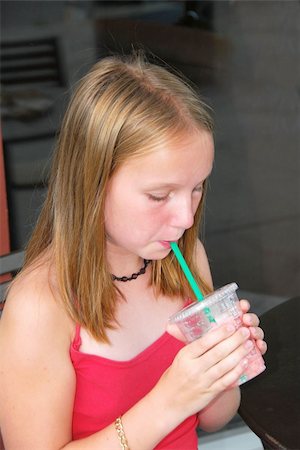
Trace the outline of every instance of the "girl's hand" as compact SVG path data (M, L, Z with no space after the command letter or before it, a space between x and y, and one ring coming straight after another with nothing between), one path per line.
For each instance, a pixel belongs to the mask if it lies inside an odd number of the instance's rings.
M256 344L262 355L266 353L267 349L267 345L264 340L264 334L263 330L259 326L259 319L257 315L253 313L248 312L250 308L250 304L247 300L243 299L240 302L240 306L242 310L243 314L242 320L244 325L248 327L252 338L255 340Z
M253 347L253 343L250 339L250 332L247 326L236 330L229 323L209 332L202 337L188 344L178 352L172 364L163 375L154 389L156 393L156 401L162 402L161 408L168 414L175 415L181 421L204 408L222 392L233 386L237 381L249 363L246 357Z

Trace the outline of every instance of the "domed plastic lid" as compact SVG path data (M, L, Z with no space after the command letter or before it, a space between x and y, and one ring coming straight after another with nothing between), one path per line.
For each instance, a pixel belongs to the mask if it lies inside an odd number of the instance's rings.
M239 286L234 282L222 287L204 297L204 300L193 303L189 305L177 313L176 313L169 318L169 322L173 323L176 322L181 321L193 315L198 312L210 307L214 304L219 302L235 293Z

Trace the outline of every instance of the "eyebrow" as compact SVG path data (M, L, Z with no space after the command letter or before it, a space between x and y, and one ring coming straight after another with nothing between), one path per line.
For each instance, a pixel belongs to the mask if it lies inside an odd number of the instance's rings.
M173 188L180 187L180 184L172 183L152 183L154 184L149 184L147 187L147 189L151 189L166 188Z
M180 187L183 185L176 183L159 183L155 184L150 184L145 188L151 190L169 188L175 188ZM196 184L196 186L198 186L204 183L207 178L206 178L203 180Z

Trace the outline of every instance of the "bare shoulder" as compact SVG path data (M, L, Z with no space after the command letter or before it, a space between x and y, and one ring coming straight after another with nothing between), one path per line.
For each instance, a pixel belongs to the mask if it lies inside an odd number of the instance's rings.
M26 270L13 282L8 294L3 313L0 323L1 329L7 327L15 327L22 332L26 330L27 337L31 333L35 335L45 336L55 334L65 334L66 339L70 338L70 334L72 333L73 325L63 308L59 300L58 292L53 287L51 283L51 272L50 265L46 263Z
M212 288L213 290L213 284L211 272L209 263L206 251L202 242L198 239L197 241L196 252L196 260L198 268L199 271L201 276L208 286Z
M55 295L49 283L49 266L45 264L25 271L17 278L10 289L0 322L0 357L1 361L0 380L0 402L3 406L0 412L1 430L6 448L37 448L49 449L50 443L56 442L58 448L70 440L71 430L72 405L74 400L75 384L74 370L69 355L69 349L74 329L72 322L67 316ZM14 411L13 418L9 411Z
M44 355L49 352L58 358L63 356L68 357L69 348L75 327L67 315L50 281L51 275L50 265L46 263L32 268L30 267L20 274L13 283L9 291L0 322L0 351L3 358L5 354L9 360L12 353L6 353L6 348L14 349L14 353L17 357L20 364L28 362L29 366L33 361L38 364L44 360Z

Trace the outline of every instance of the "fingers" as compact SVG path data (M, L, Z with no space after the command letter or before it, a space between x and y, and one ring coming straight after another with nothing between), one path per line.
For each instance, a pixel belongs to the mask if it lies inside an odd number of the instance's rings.
M236 330L233 324L227 324L207 333L202 337L186 345L176 356L173 365L186 375L182 378L189 381L188 385L191 385L200 392L215 396L223 390L228 388L234 384L242 374L247 364L246 356L253 348L253 343L250 339L250 330L246 327L242 327Z
M243 325L248 326L251 334L251 336L255 341L258 348L262 355L266 353L267 349L267 345L265 341L263 340L264 338L264 331L258 326L260 322L260 321L256 314L250 313L245 312L242 317ZM245 302L243 307L246 312L247 310L246 303L248 303L245 299L240 302Z
M250 305L249 301L245 299L241 299L239 302L241 310L242 310L243 314L247 313L250 309Z
M247 339L246 341L242 341L242 343L230 353L216 364L210 368L207 372L209 376L212 380L216 380L222 377L229 372L237 368L236 372L238 373L247 367L248 363L248 359L246 357L253 348L254 344L252 340Z
M207 333L200 338L190 343L182 350L186 353L192 358L197 358L204 354L218 344L233 334L236 330L235 326L229 323Z
M257 340L256 343L257 346L262 355L264 355L266 353L267 349L267 345L265 341L261 340Z
M235 332L232 336L229 336L198 358L194 360L201 368L203 381L205 378L207 385L207 389L217 392L220 392L236 384L238 379L244 372L249 363L247 356L251 351L255 344L250 338L250 332L248 328L242 327Z
M264 338L264 331L259 327L254 327L250 326L249 329L252 338L254 338L256 340L263 340Z
M264 331L259 327L249 327L249 330L252 338L254 339L257 346L262 355L263 355L266 353L267 349L267 345L265 341L264 340Z
M233 387L237 387L238 385L238 381L241 376L245 371L248 365L249 361L245 358L243 359L242 359L240 363L231 370L227 372L221 377L219 378L212 384L211 389L212 389L217 392L222 392Z
M247 313L242 316L242 320L244 324L245 325L249 327L252 326L252 327L256 327L259 325L260 321L257 315L253 313Z
M231 337L223 341L202 357L202 364L211 374L212 380L223 375L237 365L238 365L242 358L248 354L253 347L253 343L250 339L250 331L246 328L242 327Z
M187 346L189 355L191 357L195 360L198 360L202 370L206 371L217 364L222 361L248 340L251 347L246 347L240 350L241 355L239 358L239 353L235 353L231 359L232 361L228 364L238 364L240 360L253 346L252 342L249 340L250 336L250 332L248 328L242 327L240 328L232 334L231 328L225 327L220 327L219 329L206 334L201 338L195 341ZM227 366L225 363L225 369ZM226 370L230 370L230 366L229 368Z

